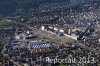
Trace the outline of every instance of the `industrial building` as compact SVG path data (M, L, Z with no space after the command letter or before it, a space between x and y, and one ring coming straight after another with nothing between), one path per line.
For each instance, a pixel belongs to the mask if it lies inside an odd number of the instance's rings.
M52 46L49 42L43 41L40 41L36 42L31 42L28 47L30 51L31 49L32 53L43 53L54 52L54 50Z

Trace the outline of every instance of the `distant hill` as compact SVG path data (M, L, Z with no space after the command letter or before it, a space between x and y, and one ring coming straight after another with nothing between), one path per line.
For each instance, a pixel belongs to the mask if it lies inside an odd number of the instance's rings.
M64 0L0 0L0 14L4 15L8 15L13 13L16 9L22 8L23 9L27 9L36 7L41 3L48 3L61 2L66 1Z
M0 0L0 15L5 15L3 16L10 15L14 12L17 10L15 9L25 9L34 8L39 6L39 4L48 3L56 3L67 2L75 4L75 3L79 4L84 1L84 2L97 1L95 0Z

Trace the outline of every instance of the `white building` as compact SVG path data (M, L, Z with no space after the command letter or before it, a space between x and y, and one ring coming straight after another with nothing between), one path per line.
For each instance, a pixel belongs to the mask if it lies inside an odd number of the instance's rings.
M49 26L50 29L54 29L54 27L53 26Z
M72 29L68 29L68 34L71 34L72 33Z
M64 29L59 29L59 33L60 32L64 33Z
M99 39L99 44L100 42L100 37Z
M47 30L49 28L50 24L46 24L41 26L41 30Z
M24 66L31 66L29 64L25 63Z
M58 27L54 27L54 29L55 31L59 31Z
M45 26L42 26L41 29L44 30L45 30Z

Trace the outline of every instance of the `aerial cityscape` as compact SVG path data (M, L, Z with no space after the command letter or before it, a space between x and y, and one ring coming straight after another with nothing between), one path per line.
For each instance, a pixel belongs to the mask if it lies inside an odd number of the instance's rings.
M100 66L100 0L0 0L0 66Z

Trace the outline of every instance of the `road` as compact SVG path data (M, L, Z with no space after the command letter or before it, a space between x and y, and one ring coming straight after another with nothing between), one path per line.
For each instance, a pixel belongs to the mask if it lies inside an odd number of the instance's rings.
M40 29L35 29L32 27L26 24L16 22L14 23L22 25L32 30L34 34L35 34L41 37L45 37L50 40L58 43L64 43L65 47L66 45L66 43L76 45L82 47L80 48L84 48L94 53L99 54L100 54L100 52L95 50L94 48L89 47L82 43L73 39L69 38L65 36L58 36L57 34L51 33L47 31L44 31Z

